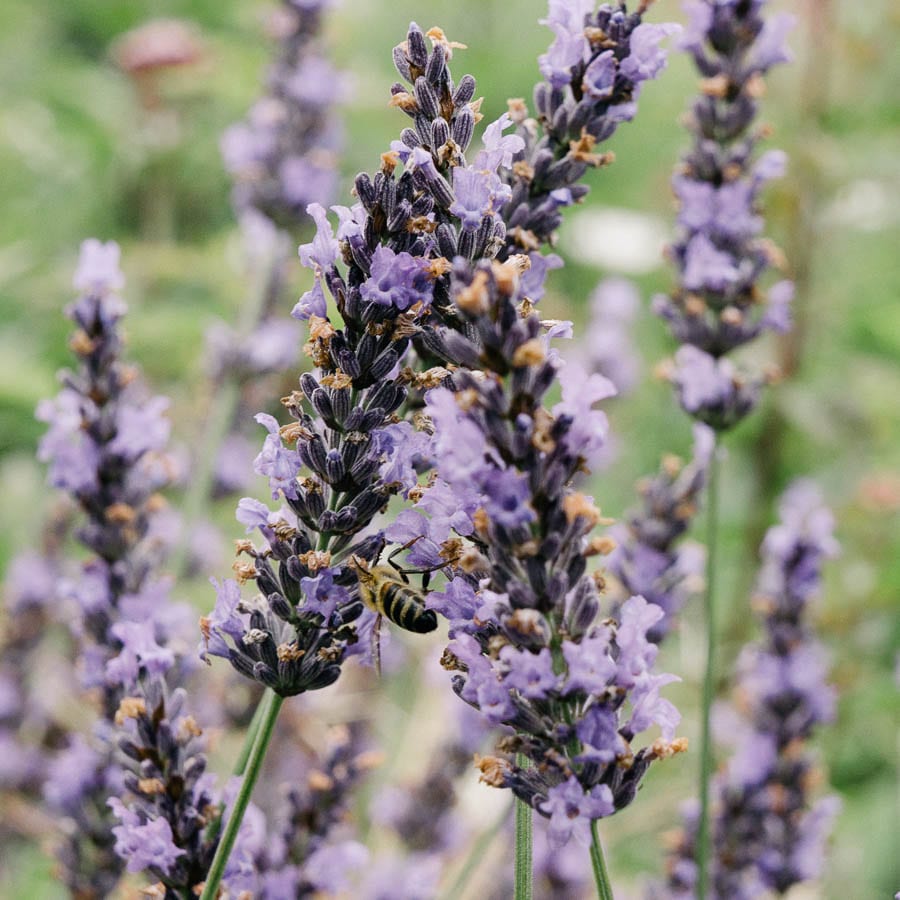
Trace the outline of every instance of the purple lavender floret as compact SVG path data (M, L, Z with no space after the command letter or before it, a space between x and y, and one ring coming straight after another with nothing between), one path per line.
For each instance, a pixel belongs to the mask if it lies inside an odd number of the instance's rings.
M502 212L507 231L506 244L500 258L516 253L536 251L550 240L562 220L562 209L581 200L590 189L580 182L589 168L610 164L614 155L594 153L594 148L611 137L620 123L634 119L642 84L657 77L665 67L666 55L660 42L682 30L677 24L649 24L642 21L648 4L642 2L635 12L628 12L625 3L603 3L594 12L594 3L583 0L550 0L548 17L540 21L556 34L547 52L538 59L544 80L536 85L533 97L538 119L528 118L528 109L522 100L510 101L510 112L524 147L516 155L509 183L512 193Z
M230 127L222 136L221 149L226 167L235 179L233 203L240 216L256 209L283 228L308 222L307 207L312 202L330 202L337 190L337 155L342 143L341 127L334 110L344 94L344 78L330 63L323 49L321 37L323 14L329 5L328 0L306 3L284 0L271 19L272 31L279 41L279 53L268 74L266 92L252 107L245 121Z
M685 742L673 736L680 716L659 691L672 677L653 673L657 648L647 637L664 612L637 595L622 605L620 619L598 623L599 599L595 578L587 572L587 557L608 550L605 540L589 537L601 514L572 482L599 458L607 428L605 415L593 405L615 392L605 379L562 364L548 345L555 326L544 327L521 290L520 274L529 268L528 256L514 256L506 262L455 263L451 288L466 332L436 328L430 343L453 366L452 388L435 387L426 394L426 408L433 430L437 478L462 495L475 489L481 497L472 518L474 529L448 567L453 576L444 590L429 594L427 604L450 618L452 639L443 662L453 674L454 690L491 723L513 729L500 745L503 753L525 753L533 766L521 769L505 756L485 757L479 763L485 782L509 789L551 821L551 841L559 846L573 834L583 837L592 819L610 815L631 803L649 763L684 749ZM658 725L661 738L632 750L638 735ZM549 409L542 405L557 379L562 385L562 400Z
M405 252L396 253L387 246L379 246L372 255L369 278L360 286L360 293L363 299L387 307L392 306L403 313L416 303L430 304L433 288L428 261L422 258L416 258Z
M704 556L702 547L681 541L698 512L699 501L705 486L712 450L712 433L708 427L698 423L694 429L694 449L692 459L686 464L675 456L665 457L657 475L637 483L641 506L627 514L621 524L613 526L608 534L617 544L607 558L608 571L613 580L612 595L615 604L623 603L628 597L639 594L662 609L666 615L649 630L649 638L659 644L676 624L678 614L691 595L701 587Z
M744 648L737 662L736 706L716 709L716 732L735 749L727 765L713 782L714 798L712 889L715 898L750 898L771 891L781 895L798 882L817 879L822 874L828 832L841 804L833 795L813 800L810 789L816 780L817 762L806 744L817 728L834 717L835 690L827 684L827 661L824 649L815 639L809 620L809 605L820 591L823 562L837 553L832 517L814 484L797 481L782 497L779 523L768 530L762 546L762 563L753 604L763 629L762 639ZM668 883L654 888L654 898L694 896L696 874L694 859L696 813L688 810L683 831L669 861Z
M717 430L723 430L733 427L756 407L765 381L765 377L745 373L729 357L717 358L690 344L686 344L677 351L669 376L683 409L694 418Z
M679 352L672 375L682 406L691 416L720 430L730 429L755 407L764 379L745 374L724 357L732 351L767 331L789 331L793 284L783 280L764 288L762 283L769 267L784 268L781 252L763 237L760 195L768 181L782 175L787 161L781 150L756 154L757 145L765 136L765 129L750 130L757 113L765 74L771 66L791 59L783 40L794 19L783 14L764 19L764 0L746 3L693 0L685 5L691 21L680 45L691 54L703 78L701 92L692 107L688 125L694 140L671 182L678 205L678 235L668 252L678 271L678 285L671 294L654 297L654 310L667 322L674 337L684 346Z

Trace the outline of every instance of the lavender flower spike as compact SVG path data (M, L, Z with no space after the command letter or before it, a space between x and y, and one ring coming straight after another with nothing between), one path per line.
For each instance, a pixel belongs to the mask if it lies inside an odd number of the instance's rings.
M775 150L757 157L756 146L766 134L766 129L751 130L763 87L762 77L772 65L789 59L783 41L791 17L764 18L765 0L692 0L686 5L691 20L681 46L691 53L701 75L700 94L693 103L687 124L694 140L671 181L678 203L678 233L668 252L677 270L677 285L670 295L654 298L654 310L666 321L680 346L673 362L664 367L682 407L691 418L723 433L735 427L755 408L768 375L747 372L731 358L730 353L768 329L782 331L790 327L789 305L794 288L784 280L764 292L763 277L771 265L784 265L779 250L760 237L763 227L759 200L764 183L783 172L785 156ZM704 895L708 889L710 838L710 780L713 769L711 711L714 698L717 636L715 599L718 520L718 437L714 437L709 473L706 584L704 599L706 646L701 702L699 811L697 829L697 894Z
M834 710L834 690L827 683L824 648L813 638L808 607L819 590L823 563L837 553L832 517L814 484L798 481L785 493L780 506L780 523L769 529L762 545L762 563L753 604L764 632L760 641L745 648L737 661L737 694L741 706L717 710L719 729L735 750L725 769L712 784L717 805L713 826L714 851L711 884L714 898L753 898L770 891L783 895L792 885L819 877L823 868L827 833L840 804L835 796L811 800L810 787L815 781L816 761L805 745L818 726L831 720ZM654 889L653 897L687 898L694 896L696 871L694 861L696 818L691 812L670 861L667 886Z
M166 399L147 397L134 369L121 359L120 320L126 309L117 292L124 285L117 244L88 240L83 243L74 285L82 292L66 311L77 327L69 344L78 358L77 370L62 373L63 389L54 400L41 403L37 415L50 426L39 447L39 458L50 464L49 481L70 493L85 515L76 537L92 553L77 576L61 586L63 598L72 604L71 625L78 649L82 686L97 690L102 712L91 743L76 736L52 764L44 792L51 809L59 816L66 837L60 851L63 880L74 894L89 896L108 894L120 876L121 862L113 851L114 836L105 798L121 790L122 772L115 758L114 718L124 695L145 664L147 671L161 672L171 666L191 613L167 600L168 584L153 572L164 551L151 526L164 503L157 493L174 469L163 452L169 429L165 415Z
M556 362L539 320L521 291L520 274L529 267L528 257L516 256L503 263L480 263L472 270L459 260L453 270L452 292L470 338L442 331L434 337L434 347L442 343L446 360L460 367L453 373L454 392L438 387L426 394L427 411L433 424L438 477L462 496L474 490L478 496L470 551L463 551L446 592L430 594L428 603L451 618L451 642L443 656L457 693L495 725L506 725L514 732L500 743L501 752L525 754L533 766L522 768L503 756L486 757L479 762L485 782L507 789L550 820L550 841L558 847L572 837L585 840L592 820L608 816L630 804L650 763L684 749L686 741L673 738L680 716L659 690L674 678L653 672L657 648L647 637L664 612L637 595L622 605L619 620L597 621L600 603L595 578L586 572L588 556L609 550L607 539L590 537L601 513L572 483L580 471L593 465L602 452L607 419L593 404L615 392L608 380ZM562 401L548 410L541 404L557 378L562 384ZM637 749L632 746L639 733L658 725L662 736Z
M648 3L640 3L636 11L629 13L624 2L604 3L594 12L591 0L550 0L548 17L540 21L553 30L555 38L547 53L538 60L544 80L533 89L537 120L529 118L524 100L510 100L510 112L525 147L517 154L508 182L512 190L502 213L508 232L502 258L514 253L536 251L551 238L562 219L562 210L581 200L590 189L580 182L589 168L607 165L615 159L612 153L595 153L595 148L612 136L620 123L634 119L642 84L659 76L666 63L666 53L659 44L667 37L681 32L679 24L649 24L642 21Z
M702 586L702 573L705 555L702 547L689 543L678 545L697 513L699 500L704 490L714 435L707 426L697 423L694 427L694 457L686 465L675 456L666 456L658 474L638 483L642 506L626 516L625 522L610 529L609 535L615 542L615 547L607 558L608 571L613 580L612 593L618 604L635 594L640 594L663 610L665 615L648 633L649 639L659 644L674 626L679 612L689 597Z
M687 414L722 431L732 427L749 413L757 403L763 378L744 374L724 357L766 330L788 331L793 284L781 280L764 290L761 284L767 268L785 266L779 249L761 237L760 195L766 183L784 173L785 155L779 150L756 155L756 146L766 135L765 127L751 131L763 85L762 77L771 66L791 59L783 41L793 18L782 14L764 20L765 0L746 3L693 0L686 4L691 22L680 46L691 54L703 79L688 122L694 140L671 182L678 205L679 235L668 251L678 271L678 285L671 295L655 297L654 306L681 345L671 377Z
M138 655L139 669L116 713L118 757L123 769L123 785L106 801L117 822L112 829L116 852L131 873L143 872L153 878L161 896L174 897L193 895L203 882L216 849L227 798L214 788L214 777L207 772L203 731L186 707L187 695L183 688L171 689L163 672L155 672L152 659ZM226 884L237 892L238 884L226 879ZM241 859L240 845L234 855Z

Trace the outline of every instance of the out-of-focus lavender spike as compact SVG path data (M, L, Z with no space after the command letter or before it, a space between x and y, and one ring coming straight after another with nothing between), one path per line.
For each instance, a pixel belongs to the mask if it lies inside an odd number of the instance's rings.
M447 724L443 738L431 756L425 772L415 783L384 786L375 797L371 806L371 816L374 823L391 829L400 841L403 852L379 855L374 859L360 890L360 897L366 900L377 900L391 896L391 879L396 880L400 873L414 870L417 874L415 885L404 895L410 898L437 895L439 881L446 874L454 856L474 838L479 841L491 824L481 821L473 836L473 829L467 827L457 806L459 781L471 768L474 754L483 749L493 735L493 728L478 712L449 696L443 716ZM445 673L437 667L433 674L445 681Z
M250 334L238 334L223 322L218 322L208 328L206 333L207 353L207 369L211 381L216 382L226 377L241 381L271 373L284 371L296 363L298 358L301 330L296 322L287 318L281 319L271 315L259 323Z
M166 398L147 396L134 367L123 362L119 321L126 309L116 291L125 283L118 266L119 248L113 243L84 242L74 285L83 292L66 311L77 327L70 344L80 363L76 370L62 373L63 388L54 400L40 403L37 416L49 426L37 452L40 460L49 464L49 483L70 493L86 516L76 536L95 555L84 563L81 573L61 586L65 598L74 604L72 629L81 645L81 672L84 688L101 688L105 719L112 720L123 685L115 671L125 644L111 630L121 622L142 622L154 604L146 597L167 592L154 573L166 548L154 538L150 521L166 505L158 493L172 471L165 463L165 447L169 433ZM156 621L153 637L162 645L179 636L178 622Z
M31 795L39 791L44 760L42 750L62 736L58 725L53 722L53 701L41 693L42 685L30 666L52 626L60 624L58 586L63 578L64 564L60 549L72 528L73 508L69 502L56 503L43 526L39 551L27 550L12 559L7 569L3 585L3 608L0 616L0 743L11 752L0 754L0 790Z
M77 327L69 344L78 359L78 368L62 374L63 389L54 400L41 403L37 415L50 426L39 447L39 459L48 463L50 484L69 492L85 516L76 536L93 555L82 564L80 572L60 585L61 599L71 604L70 624L78 646L78 663L83 687L98 690L102 711L90 743L76 736L51 764L44 792L48 805L60 818L64 838L59 855L64 883L76 894L106 895L119 877L123 863L116 854L106 797L118 791L123 776L115 757L114 719L124 694L144 671L160 674L174 664L177 649L183 642L190 611L167 600L168 585L154 574L165 547L154 536L151 521L164 504L157 492L166 482L172 467L165 465L165 447L169 429L164 398L147 396L133 367L123 362L119 322L126 309L117 292L124 285L117 244L90 240L83 243L74 282L81 295L65 311Z
M642 363L639 351L634 342L633 327L641 305L640 295L636 285L630 279L619 277L608 277L599 282L589 300L589 320L585 329L566 353L566 357L578 361L586 370L600 374L611 381L616 387L618 396L629 393L635 386L640 378Z
M764 18L765 0L743 3L694 0L686 4L691 21L680 45L691 54L702 77L700 94L694 102L687 122L694 141L671 181L678 204L678 235L668 253L678 272L678 285L670 295L658 295L653 305L681 344L670 376L686 413L720 430L731 428L756 406L765 378L744 373L725 356L767 330L782 332L789 330L793 284L783 280L764 288L762 282L768 268L786 266L780 250L763 238L760 196L767 182L784 174L786 155L774 149L758 155L755 148L768 133L763 126L751 131L763 90L763 76L772 66L791 59L784 41L794 19L783 13Z
M649 24L642 21L646 3L630 14L623 3L604 3L594 12L594 3L581 0L550 1L548 17L540 21L554 31L555 39L538 63L545 79L534 88L535 119L529 118L526 103L521 99L510 101L510 112L525 146L516 156L510 179L511 195L502 212L507 228L506 245L500 256L535 251L548 242L562 220L562 210L585 197L588 187L579 183L589 168L607 165L615 159L612 153L595 153L595 148L612 136L620 123L633 120L643 83L656 78L667 65L662 40L682 30L676 23Z
M753 604L764 632L761 639L742 650L737 663L736 706L716 709L717 732L733 749L731 758L712 784L716 807L713 825L712 895L719 900L755 897L770 891L782 894L795 884L821 877L829 827L840 806L833 795L813 801L810 788L816 781L817 764L806 744L817 727L831 720L834 710L834 689L827 684L826 654L814 637L809 618L809 604L819 592L823 563L837 553L832 517L815 485L798 481L785 493L780 506L780 522L768 530L762 548L762 563ZM695 854L696 812L693 806L686 811L684 829L670 853L667 884L653 886L652 898L685 898L694 896L696 876Z
M371 749L366 725L358 722L332 728L321 757L311 759L308 768L297 777L295 759L290 781L285 787L283 800L272 821L273 833L255 854L254 863L258 878L253 896L276 897L311 897L321 892L332 894L349 891L352 877L366 866L369 856L367 849L355 839L354 831L349 822L353 793L365 779L372 768L380 764L381 755Z
M782 280L764 290L766 269L785 266L780 251L762 237L761 192L767 181L783 174L785 154L773 150L758 156L756 146L767 134L767 128L751 129L764 88L763 75L774 65L790 59L784 40L793 20L790 15L776 14L766 18L766 0L688 0L689 24L680 45L692 55L701 76L700 89L686 122L693 142L677 168L671 183L678 203L678 230L668 252L677 272L677 283L671 294L654 297L653 308L668 324L679 345L674 360L660 369L672 383L680 406L693 419L723 433L735 427L756 408L764 386L774 373L748 371L729 355L767 330L788 331L793 284ZM708 552L704 606L707 633L700 716L700 790L696 845L696 893L704 896L709 890L711 840L710 793L713 762L711 712L716 680L716 547L718 530L718 437L714 437L709 477Z
M344 93L344 76L333 67L323 50L321 34L324 14L330 4L329 0L302 1L284 0L271 19L271 30L279 42L279 54L269 72L266 92L252 107L245 121L230 127L222 137L221 148L226 167L235 179L233 202L239 215L248 210L257 210L283 228L309 222L305 209L310 202L330 203L337 192L337 157L343 140L341 125L334 112Z
M698 422L695 426L693 457L687 464L672 455L664 459L657 475L639 481L637 489L642 505L626 515L623 523L612 527L608 533L616 545L607 558L607 568L612 581L611 596L616 607L638 593L662 609L666 615L648 632L648 639L660 643L677 623L677 616L689 597L702 587L704 549L698 545L681 541L698 512L700 499L704 491L712 446L712 431Z

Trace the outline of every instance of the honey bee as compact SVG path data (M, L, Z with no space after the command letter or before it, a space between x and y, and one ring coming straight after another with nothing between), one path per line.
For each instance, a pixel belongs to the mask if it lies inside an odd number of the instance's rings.
M405 630L416 633L428 633L437 629L437 617L434 611L426 608L423 591L416 589L406 579L402 570L386 565L370 565L362 558L355 556L351 560L351 566L355 569L359 585L359 597L365 605L378 614L372 636L372 655L376 673L380 675L380 625L382 616Z

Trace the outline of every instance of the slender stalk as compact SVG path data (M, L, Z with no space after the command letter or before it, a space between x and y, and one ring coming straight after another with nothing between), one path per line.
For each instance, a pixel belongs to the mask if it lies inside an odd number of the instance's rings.
M599 833L599 820L593 819L591 823L591 832L592 838L590 853L597 893L598 900L615 900L605 860Z
M707 532L706 583L704 608L706 624L706 659L702 691L699 788L700 806L696 848L697 874L697 900L706 900L709 879L710 835L710 805L709 786L713 765L710 719L715 690L715 661L716 639L715 591L717 557L719 504L719 441L716 433L711 457L708 480L707 513Z
M532 810L531 806L518 799L515 803L515 821L516 837L515 860L515 900L532 900L533 892L533 829ZM528 758L522 754L517 754L516 764L521 768L527 768L530 764Z
M258 735L260 724L265 716L270 705L270 696L264 695L260 699L253 716L248 726L243 745L233 768L233 775L240 776L244 774L249 757ZM222 815L221 813L208 824L207 835L210 840L215 840L221 831L222 825Z
M218 894L220 884L256 782L260 773L265 756L283 700L282 697L270 691L261 702L261 706L265 706L247 761L245 775L212 862L203 889L200 900L213 900Z
M447 892L442 895L442 900L459 900L471 878L478 868L500 831L508 820L512 806L511 805L504 808L502 812L489 829L479 836L473 844L470 853L464 861L459 872Z

